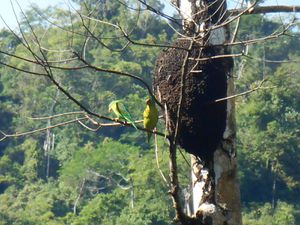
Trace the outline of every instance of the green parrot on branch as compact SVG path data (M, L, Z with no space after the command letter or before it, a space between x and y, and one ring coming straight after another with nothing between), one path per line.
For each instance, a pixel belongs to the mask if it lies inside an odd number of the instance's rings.
M145 129L152 130L155 128L158 121L158 116L159 116L157 108L156 108L154 99L150 98L147 98L146 103L146 109L145 109L143 114L144 120L143 122L144 126ZM149 143L152 133L147 132L148 137L148 141Z
M137 128L133 120L131 115L125 106L122 102L121 100L114 100L116 101L112 101L109 105L109 112L113 111L114 113L117 117L117 119L121 120L122 119L126 121L124 122L127 122L132 125L136 130Z

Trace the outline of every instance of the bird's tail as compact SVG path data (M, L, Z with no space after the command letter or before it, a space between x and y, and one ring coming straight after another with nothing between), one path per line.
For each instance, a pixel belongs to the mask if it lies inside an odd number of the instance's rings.
M135 125L134 121L130 121L130 125L131 123L133 127L137 130L138 130L137 126Z
M147 132L149 133L147 133L148 143L150 143L150 138L151 140L152 133Z
M138 129L134 121L130 118L124 118L126 122L127 122L133 126L137 131Z
M138 129L135 123L131 117L127 116L122 116L122 118L126 121L124 122L131 124L137 131Z

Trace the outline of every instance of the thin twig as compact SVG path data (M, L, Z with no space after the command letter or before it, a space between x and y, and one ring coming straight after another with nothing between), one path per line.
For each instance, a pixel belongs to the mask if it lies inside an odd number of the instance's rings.
M181 114L182 104L184 100L185 81L185 77L187 72L188 66L188 61L190 53L191 48L192 49L194 42L195 41L191 41L188 49L190 50L186 53L182 66L181 67L181 75L180 92L181 92L179 97L177 115L175 129L174 135L174 139L173 141L175 142L174 145L177 141L177 137L179 132L181 120Z
M43 120L52 119L64 116L74 115L83 114L87 114L83 111L76 111L74 112L70 112L58 114L50 116L38 117L26 117L33 120Z
M240 16L237 20L237 22L235 26L235 28L233 32L232 38L231 39L231 43L235 42L235 41L237 37L240 25L240 22L241 18Z
M93 132L97 132L102 126L99 125L97 128L92 128L86 125L82 122L79 120L78 123L86 129L92 131Z
M244 55L243 51L242 53L233 54L229 54L217 55L203 58L199 57L198 58L192 57L189 58L189 60L200 61L205 61L214 59L225 58L240 57Z
M159 162L158 149L157 136L155 133L154 137L155 143L155 154L157 167L161 176L163 180L167 185L168 187L169 185L169 184L164 174L160 168Z
M260 89L267 89L276 88L276 86L268 87L262 87L262 84L268 79L263 79L258 85L258 86L254 88L244 92L237 94L222 98L218 99L213 101L212 103L215 103L231 99L245 95L249 94Z
M53 125L29 131L19 133L17 132L14 134L7 134L0 130L0 132L2 135L1 139L0 137L0 142L6 139L7 138L13 137L18 137L25 136L40 132L45 131L62 126L77 122L88 130L95 131L99 130L102 127L111 127L128 126L132 126L129 123L115 119L109 118L109 120L114 121L116 122L112 123L101 123L97 122L86 115L85 117L78 118L67 121ZM48 119L52 119L67 115L77 114L73 112L74 113L59 114L48 117L32 118L35 119L39 120ZM163 137L166 135L162 133L155 130L149 130L138 126L137 128L140 130L158 135ZM99 126L96 129L90 128L82 123L81 120L88 120L92 122L93 124ZM141 123L144 121L142 120L137 120L139 121L135 121L135 123ZM76 113L81 114L80 111Z
M245 14L255 7L255 6L258 2L258 0L255 0L250 6L245 9L244 9L237 14L238 15L234 16L226 21L220 24L213 26L212 25L209 29L209 31L217 29L225 26L237 19L241 17L241 16Z
M132 74L119 71L107 69L105 69L92 65L80 56L78 53L74 52L74 53L78 58L83 63L90 68L95 70L98 71L109 73L113 73L119 75L129 77L139 81L140 82L147 88L149 94L161 108L163 107L159 101L156 98L152 92L152 90L148 84L140 77Z
M73 123L78 122L80 120L84 120L88 119L85 117L81 117L83 118L74 119L64 122L49 126L42 128L37 129L25 132L18 133L12 134L7 134L2 131L1 132L1 133L3 136L0 140L1 141L7 138L12 137L17 137L29 135L39 132L46 131L50 129L52 129L58 127L67 125Z

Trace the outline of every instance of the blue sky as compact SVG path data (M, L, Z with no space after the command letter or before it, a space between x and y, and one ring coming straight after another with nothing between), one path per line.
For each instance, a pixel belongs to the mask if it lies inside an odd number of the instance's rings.
M13 29L17 25L14 14L12 8L10 0L1 0L0 10L0 14L9 26L13 27ZM28 8L31 4L35 4L42 8L46 7L50 5L59 5L63 7L63 5L66 5L68 1L60 0L18 0L19 5L24 9ZM19 13L20 15L20 11L18 6L15 0L12 0L15 9L18 15ZM1 28L5 26L1 19L0 24L0 28Z
M18 0L19 3L23 9L24 9L28 8L30 4L36 4L42 8L51 5L58 5L65 8L68 3L68 0ZM1 0L0 10L0 14L9 25L14 28L17 24L15 19L14 16L11 5L10 0ZM300 5L300 1L298 0L266 0L266 5ZM235 6L236 2L240 2L237 0L228 0L229 4L233 7ZM19 11L15 0L12 0L14 3L16 10ZM166 4L164 5L168 5L169 0L161 0ZM0 21L0 28L4 27L4 25L2 21ZM170 8L170 6L168 7L166 8Z

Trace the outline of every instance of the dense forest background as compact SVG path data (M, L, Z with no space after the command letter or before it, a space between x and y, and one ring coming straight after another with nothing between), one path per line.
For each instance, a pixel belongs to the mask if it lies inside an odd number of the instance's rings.
M174 216L168 189L157 168L153 142L147 143L146 134L129 127L114 127L102 128L94 132L86 129L78 123L75 123L27 136L6 139L0 142L0 224L29 225L90 224L153 224L157 225L170 224ZM300 225L300 164L299 138L300 116L300 53L299 28L295 27L288 35L249 46L248 56L235 59L235 75L237 94L256 87L264 80L263 87L255 92L237 98L238 154L244 225ZM34 120L30 118L81 110L46 78L23 73L2 65L0 71L0 130L6 133L22 132L44 127L64 121L66 117L47 120ZM148 91L132 78L88 70L65 71L54 70L55 78L85 106L93 111L109 116L108 105L112 100L123 99L136 120L141 119ZM153 70L157 56L162 49L132 44L122 51L109 51L122 47L125 42L122 38L108 38L103 41L106 47L91 39L84 55L93 64L138 75L151 84ZM165 20L148 11L143 11L136 20L137 12L116 1L109 1L105 6L97 8L100 19L131 28L131 38L140 43L170 43L176 39L176 34L169 26ZM37 34L43 37L40 41L46 49L68 49L70 34L61 30L70 28L71 24L65 21L70 17L69 11L53 7L45 9L32 9L26 12L27 18ZM242 16L238 38L242 40L263 37L281 28L284 15L277 17L269 17L258 15ZM1 29L0 34L0 50L24 57L30 56L17 38L7 29ZM158 138L159 160L162 171L168 175L168 155L164 138ZM189 166L179 154L180 176L183 192L188 192ZM1 54L0 62L33 71L39 71L20 60ZM109 37L115 35L114 31L105 25L99 25L95 32ZM73 49L80 51L85 38L78 36L72 40ZM20 24L25 36L31 40L27 22L24 17ZM85 32L80 21L74 19L72 29ZM60 28L46 21L46 17L53 18ZM51 51L46 51L49 59L57 60ZM163 5L155 3L154 8L163 10ZM233 52L239 52L242 47L234 47ZM85 6L81 5L80 10L85 14ZM158 125L163 132L163 120ZM76 118L73 114L67 118Z

